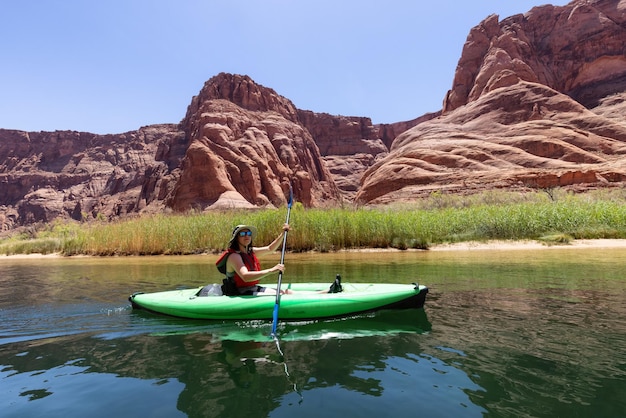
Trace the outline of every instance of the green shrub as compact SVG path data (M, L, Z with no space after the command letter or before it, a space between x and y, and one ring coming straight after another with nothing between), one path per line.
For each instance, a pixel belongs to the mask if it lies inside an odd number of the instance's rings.
M570 239L626 238L626 193L621 189L613 193L602 191L576 195L554 188L550 193L519 193L495 191L469 196L446 195L440 192L433 193L429 198L409 203L377 207L306 209L297 201L291 211L290 222L292 229L288 235L287 248L291 251L314 251L326 252L344 249L373 248L426 249L435 244L469 241L508 240L526 240L531 239L554 243L567 243ZM60 252L64 254L111 255L188 254L221 251L226 247L233 227L238 224L255 225L259 231L254 244L264 245L272 241L280 232L286 216L286 208L260 210L238 210L180 214L165 214L136 217L107 223L99 221L88 223L56 223L46 226L36 233L5 240L0 246L0 252L5 254L43 252Z

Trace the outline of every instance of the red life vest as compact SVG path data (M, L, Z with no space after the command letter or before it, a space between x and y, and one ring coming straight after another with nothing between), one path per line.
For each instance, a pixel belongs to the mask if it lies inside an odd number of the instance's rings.
M254 253L248 254L234 250L230 248L222 254L216 262L216 266L221 273L226 274L227 272L226 267L228 256L234 253L238 253L241 257L246 267L249 271L257 271L261 270L260 262ZM233 279L238 288L245 287L254 286L258 284L260 280L245 282L235 271Z

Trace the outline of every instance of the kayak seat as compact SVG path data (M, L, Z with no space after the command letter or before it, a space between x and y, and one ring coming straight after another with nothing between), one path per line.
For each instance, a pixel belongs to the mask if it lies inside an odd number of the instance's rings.
M338 273L333 283L331 285L329 289L328 293L339 293L343 291L343 289L341 283L341 277Z

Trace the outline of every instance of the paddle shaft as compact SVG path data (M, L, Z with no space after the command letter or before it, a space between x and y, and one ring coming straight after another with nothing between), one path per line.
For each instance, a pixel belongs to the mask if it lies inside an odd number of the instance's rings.
M286 251L286 243L288 231L286 229L284 232L282 246L280 262L280 264L284 264L285 253ZM276 304L279 304L280 289L282 280L283 272L284 271L279 271L276 298ZM289 223L290 211L291 208L289 206L287 213L286 223L288 224Z
M273 314L272 335L275 336L276 332L277 325L278 319L278 313L280 301L280 288L281 288L283 272L281 270L278 275L278 280L276 292L276 297L274 309ZM286 249L286 242L287 238L288 230L284 230L283 239L281 254L280 264L284 264L284 261ZM290 194L288 204L286 219L285 223L288 224L290 217L290 212L292 205L293 197L293 193L290 185Z

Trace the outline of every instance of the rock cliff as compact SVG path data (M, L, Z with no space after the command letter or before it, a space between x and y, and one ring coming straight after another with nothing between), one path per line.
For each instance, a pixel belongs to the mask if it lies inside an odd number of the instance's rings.
M290 101L278 95L272 90L258 85L247 76L221 74L207 82L198 96L194 97L181 126L190 142L181 167L181 175L172 195L167 201L167 205L175 210L240 207L275 206L285 205L290 181L293 186L297 200L308 206L318 206L327 201L336 201L341 196L328 170L321 160L321 155L311 135L298 121L298 111Z
M3 230L39 222L49 222L59 217L79 220L100 217L109 218L163 207L158 203L171 192L176 180L176 168L184 156L186 148L184 134L173 125L154 125L131 132L114 135L100 135L69 131L45 132L25 132L0 129L0 225Z
M369 118L334 116L296 109L292 103L271 89L259 85L246 76L222 73L210 79L192 100L185 117L180 124L155 125L122 134L102 135L74 131L28 132L0 129L0 224L3 231L39 222L50 222L57 218L88 219L111 219L125 215L157 212L281 206L285 204L290 182L293 187L296 200L309 207L332 205L353 198L361 175L380 154L384 155L397 133L417 124L417 120L373 127Z
M359 203L383 203L430 193L433 189L465 194L488 188L569 187L575 189L621 186L626 179L626 121L624 117L626 91L626 0L579 0L562 7L542 6L500 21L497 15L490 16L470 31L457 67L452 88L445 97L441 116L413 127L397 137L388 155L370 167L364 175L356 199Z
M597 187L623 186L626 179L626 51L626 0L576 0L563 7L543 6L501 20L493 14L470 31L441 110L409 121L375 126L368 117L337 116L298 109L288 99L242 75L220 74L207 81L197 96L193 97L184 119L178 124L153 125L122 134L102 135L73 131L27 132L0 129L0 226L2 230L60 218L113 218L130 214L284 205L290 181L298 200L310 208L348 202L375 204L414 199L436 190L457 193L468 193L496 187L525 189L561 186L579 190Z

